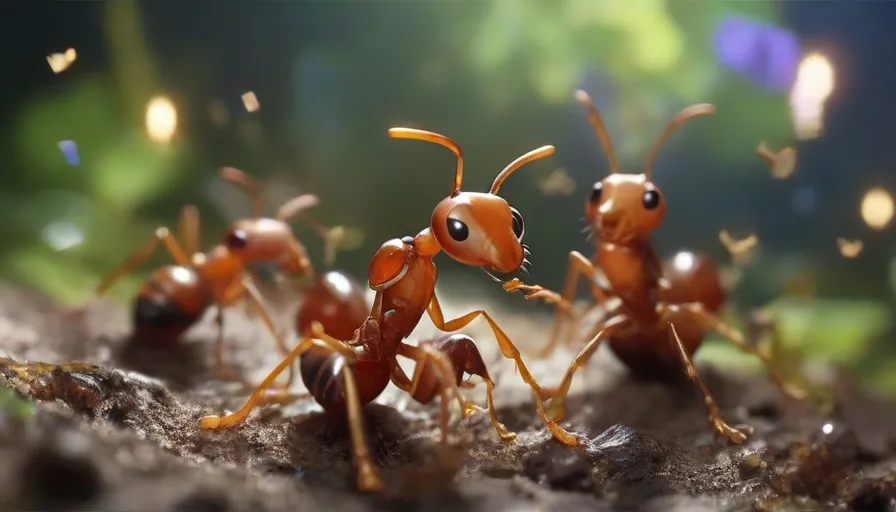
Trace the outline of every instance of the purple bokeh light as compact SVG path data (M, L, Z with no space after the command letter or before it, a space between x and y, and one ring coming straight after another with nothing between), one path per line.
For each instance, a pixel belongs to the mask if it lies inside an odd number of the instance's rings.
M79 165L80 161L78 153L77 143L72 140L64 140L58 142L58 146L68 164L69 165L74 167Z
M782 92L790 88L794 82L802 52L799 41L793 33L780 27L760 23L743 17L728 17L717 25L714 35L714 46L717 59L725 67L748 80L757 87L769 92Z

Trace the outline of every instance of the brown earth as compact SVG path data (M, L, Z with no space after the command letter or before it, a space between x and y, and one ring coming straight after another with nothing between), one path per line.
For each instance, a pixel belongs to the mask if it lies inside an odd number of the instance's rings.
M357 494L346 431L326 420L308 399L288 408L272 406L229 431L201 432L198 417L239 406L245 395L236 384L210 380L208 360L213 331L210 322L196 327L177 348L155 349L129 342L126 310L116 305L98 302L82 320L65 319L51 301L25 290L0 289L0 347L10 357L0 360L0 382L38 403L36 413L23 423L7 418L0 425L0 510L219 511L467 510L498 511L561 510L851 510L869 512L896 510L896 407L868 395L844 377L834 385L837 408L827 417L808 406L785 401L764 376L732 376L703 367L704 377L732 423L750 423L756 431L744 447L725 446L708 428L699 395L692 386L632 381L609 354L601 353L578 377L564 424L584 437L583 448L574 451L551 440L536 418L529 393L506 360L497 362L499 416L519 436L514 444L498 441L484 413L455 421L449 446L439 445L434 410L408 403L392 388L366 410L369 438L390 490L384 497ZM229 356L257 380L277 362L276 352L261 327L240 311L226 313ZM541 344L550 319L530 313L524 316L497 313L498 320L524 348ZM532 373L545 384L555 384L573 354L559 350L554 358L538 363L530 355ZM487 360L498 361L494 339L480 325L472 330ZM479 305L444 299L446 314L465 312ZM475 401L484 402L482 389L470 392ZM432 326L423 326L419 335L432 334Z

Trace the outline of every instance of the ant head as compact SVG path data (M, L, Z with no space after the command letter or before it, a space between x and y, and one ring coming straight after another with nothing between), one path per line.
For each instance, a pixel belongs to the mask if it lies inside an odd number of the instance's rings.
M525 268L527 264L528 247L522 242L525 232L525 222L520 212L509 205L505 199L497 195L500 187L511 174L529 162L554 154L554 146L544 146L519 157L508 165L495 179L488 193L462 192L463 162L462 152L457 144L445 136L426 131L407 128L391 128L389 132L390 137L421 140L438 144L454 152L457 157L457 164L454 184L451 194L437 204L431 217L430 232L441 248L452 258L467 265L481 267L496 281L501 281L494 273L509 274Z
M641 239L646 237L661 224L665 214L666 206L659 188L647 178L646 174L612 174L602 180L595 183L585 207L586 217L593 231L603 239L612 242L622 242L629 239Z
M644 239L661 224L667 209L660 189L651 181L651 169L661 147L676 130L690 118L715 113L715 107L708 104L698 104L687 107L668 123L660 137L651 149L642 174L620 174L613 147L603 121L588 94L580 90L575 93L576 100L585 107L592 125L609 161L611 175L595 183L585 206L585 216L593 233L610 242L624 243L631 240Z
M244 219L234 222L225 236L223 243L233 257L237 258L245 264L264 263L275 263L278 269L290 275L300 277L310 272L311 268L307 253L303 245L296 239L290 226L281 220L263 217L255 219Z
M277 212L276 218L261 217L261 198L259 188L256 182L243 172L235 168L225 167L218 172L220 177L245 189L253 199L253 214L252 218L238 220L233 223L225 236L223 243L232 256L246 264L257 263L276 263L280 270L294 276L303 276L311 271L311 266L304 246L296 238L292 229L287 221L290 217L318 204L318 198L310 194L301 195L284 204Z

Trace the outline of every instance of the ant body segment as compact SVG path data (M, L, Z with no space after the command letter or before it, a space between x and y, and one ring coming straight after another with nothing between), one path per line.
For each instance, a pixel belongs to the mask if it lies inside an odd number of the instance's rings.
M718 433L737 444L745 442L746 434L728 425L690 359L699 347L707 330L715 330L739 348L760 358L772 378L786 396L797 399L805 398L805 393L785 383L766 356L746 341L741 333L720 321L715 314L726 299L718 271L710 258L683 251L664 265L652 247L649 235L662 224L666 208L661 191L651 179L652 164L664 142L688 119L714 113L713 105L699 104L685 108L669 123L651 150L642 174L621 174L605 126L585 91L577 91L575 97L585 108L610 164L610 175L595 183L585 206L585 218L595 239L596 252L591 261L576 250L569 253L570 264L562 296L552 291L511 281L503 286L508 292L521 291L530 299L539 298L559 304L552 337L542 356L549 354L558 341L562 320L568 313L580 277L587 276L596 304L586 312L589 341L576 357L556 390L545 390L552 398L548 408L550 418L559 421L564 415L564 404L574 373L587 362L605 339L617 357L636 374L654 377L675 375L683 365L686 375L696 383L704 396L710 423Z
M515 361L523 380L534 389L539 413L547 425L557 427L556 436L566 434L546 416L541 399L541 389L524 364L518 350L485 310L477 310L452 320L445 319L435 292L437 271L433 258L441 252L464 264L481 268L496 280L498 274L511 274L525 267L529 250L523 243L524 223L522 215L497 194L502 183L524 164L554 154L553 146L540 147L514 160L496 177L488 193L462 192L463 159L460 147L446 136L426 131L407 128L391 128L388 133L391 138L420 140L438 144L452 151L457 157L454 185L450 194L436 205L427 227L414 236L387 240L375 253L368 267L368 285L376 292L372 307L360 327L343 341L331 335L320 322L313 321L298 345L271 373L237 412L223 416L207 416L200 420L201 428L211 429L235 426L245 421L252 409L261 402L265 388L299 356L301 375L309 391L324 410L347 415L359 488L364 491L380 491L385 487L371 459L364 432L361 408L381 394L390 381L417 401L427 403L439 394L442 402L442 442L446 441L450 398L458 398L465 416L481 408L463 400L458 391L463 373L480 376L486 384L487 408L492 423L499 437L507 442L515 437L498 419L492 397L494 385L473 338L460 334L447 335L414 347L404 342L427 313L437 329L446 332L458 331L480 316L489 323L504 356ZM397 363L397 355L416 361L414 376L409 378Z
M295 237L287 221L304 210L318 204L318 198L310 194L300 195L282 205L274 218L261 217L261 197L256 183L243 172L233 168L222 168L219 173L220 178L245 188L254 199L253 217L234 222L221 243L205 253L200 251L200 220L198 211L192 204L183 207L178 220L179 241L167 227L159 227L144 245L132 253L120 266L105 277L96 288L92 299L69 311L75 313L84 311L92 301L100 297L122 277L136 268L152 255L161 243L175 262L152 272L143 284L132 308L135 340L159 343L173 343L199 320L211 306L216 306L217 336L215 346L215 370L223 378L241 380L224 361L223 326L223 309L247 297L257 311L266 329L274 338L280 351L285 354L290 350L275 330L274 324L248 269L250 263L276 260L280 269L294 276L305 276L315 273L305 248Z

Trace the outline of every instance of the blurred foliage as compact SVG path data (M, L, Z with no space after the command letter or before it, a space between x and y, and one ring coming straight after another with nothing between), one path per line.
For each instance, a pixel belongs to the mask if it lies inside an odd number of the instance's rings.
M854 300L781 298L765 306L771 315L777 337L761 348L773 355L775 366L791 379L802 380L801 372L809 365L816 363L826 364L846 368L865 368L868 373L866 377L885 393L896 393L896 383L889 374L893 366L875 364L875 353L871 349L873 344L892 332L893 320L891 308L879 302ZM713 335L707 347L699 353L698 358L727 366L756 371L765 371L757 358L747 355L732 344ZM744 323L735 317L728 319L733 324Z
M10 420L14 422L23 422L29 419L34 413L34 408L33 404L14 390L10 388L0 388L0 424L6 420Z
M772 1L730 2L595 2L587 0L375 3L316 2L222 7L213 11L125 0L92 6L101 16L103 44L94 44L95 57L83 50L70 70L50 77L52 86L33 88L7 124L12 133L8 166L18 171L4 174L0 202L11 222L0 224L2 277L38 288L67 303L86 299L92 286L161 225L171 225L185 201L200 205L205 240L216 240L229 220L248 211L244 203L219 196L212 173L221 165L241 167L266 184L280 202L295 192L314 191L323 199L313 214L328 224L356 225L366 233L361 249L341 256L339 264L360 275L381 240L420 231L434 203L449 190L453 157L441 148L388 140L385 128L402 123L453 135L464 148L467 165L465 189L481 188L511 159L540 144L555 143L559 155L510 180L505 189L510 201L529 211L526 234L539 262L533 278L553 288L562 282L568 249L589 250L577 233L583 197L597 175L585 153L605 165L583 115L571 101L572 90L582 87L592 94L626 167L638 166L664 124L687 103L712 102L719 108L715 117L690 124L660 165L677 170L668 183L671 219L661 231L661 252L692 244L721 257L714 233L732 223L772 228L759 236L771 249L737 291L745 309L793 293L788 284L795 276L813 282L813 294L873 295L866 300L783 299L773 303L788 350L868 371L882 387L896 392L892 368L875 357L882 338L891 331L892 298L879 276L843 263L833 251L833 222L784 217L792 187L817 179L830 165L824 156L806 158L818 168L798 171L795 185L775 183L751 152L761 139L776 147L793 142L786 95L763 92L717 63L712 43L713 28L728 15L781 25L778 7ZM179 111L178 131L171 144L152 143L146 135L143 116L147 101L156 94L168 94ZM572 197L545 198L536 182L560 166L568 169L579 188ZM152 266L170 260L162 252L110 292L125 301ZM70 167L56 147L59 140L76 140L81 163ZM258 92L260 111L247 113L238 98L249 89ZM713 344L700 357L731 361L729 349ZM813 244L809 254L787 248L792 240ZM867 250L876 261L893 257L881 246ZM844 220L836 229L855 232L855 224ZM208 105L215 100L218 121L209 118ZM320 240L307 242L317 251Z

